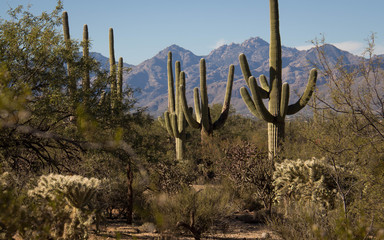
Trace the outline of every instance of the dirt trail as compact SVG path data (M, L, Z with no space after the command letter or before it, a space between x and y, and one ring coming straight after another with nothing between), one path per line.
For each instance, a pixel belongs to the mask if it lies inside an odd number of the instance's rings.
M251 213L235 215L227 219L221 224L217 226L214 226L210 232L203 235L202 239L209 239L216 240L223 239L235 240L239 239L244 240L268 239L281 240L282 238L268 228L265 224L255 223L251 222L252 217ZM91 235L90 240L115 239L138 239L179 239L193 240L193 237L186 234L181 236L175 236L157 233L153 224L147 223L140 226L131 226L121 222L112 222L102 228L102 232L98 235Z

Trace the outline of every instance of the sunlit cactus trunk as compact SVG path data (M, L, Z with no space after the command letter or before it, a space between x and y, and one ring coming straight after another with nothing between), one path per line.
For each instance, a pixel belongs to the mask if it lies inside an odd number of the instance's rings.
M278 5L277 0L272 0L274 1L270 1L270 22L271 26L270 39L269 61L270 67L270 92L269 111L274 117L278 118L279 114L281 98L282 76L281 43L279 29L279 22ZM279 150L280 143L284 138L284 127L285 123L283 119L282 121L275 121L268 124L268 138L269 158L272 158L276 156Z

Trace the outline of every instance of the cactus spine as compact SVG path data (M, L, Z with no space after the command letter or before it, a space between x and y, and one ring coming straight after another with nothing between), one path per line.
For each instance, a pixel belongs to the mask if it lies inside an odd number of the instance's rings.
M270 76L270 83L268 84L265 76L261 75L259 79L261 87L257 86L256 79L251 74L246 58L244 54L240 54L239 58L242 72L244 77L253 97L251 97L247 89L243 87L240 90L241 95L249 110L255 116L268 122L268 138L269 158L272 160L277 156L280 146L284 138L285 116L294 114L301 110L308 102L316 86L317 72L316 68L311 70L307 86L303 94L295 104L288 105L289 99L289 87L288 83L282 84L282 72L281 43L279 29L278 0L270 0L270 48L269 52ZM262 98L269 99L268 110L264 105Z
M170 51L168 54L167 68L168 82L168 110L164 114L164 124L170 136L172 136L175 138L176 152L176 159L181 161L184 157L184 144L186 136L185 129L187 125L183 112L183 110L180 102L182 97L178 87L185 84L185 78L181 78L181 71L180 62L176 60L175 67L175 88L174 85L174 81L172 65L172 54Z
M185 117L189 125L194 128L201 129L201 137L203 141L207 137L212 136L214 130L216 130L220 128L224 125L229 113L231 95L234 76L234 65L230 65L229 69L225 97L221 113L218 119L213 123L211 118L210 111L208 104L208 99L206 79L206 66L205 59L200 59L200 84L201 102L199 96L199 89L197 88L194 89L194 103L196 119L194 119L191 112L188 107L185 92L185 76L184 72L181 72L180 77L182 79L182 83L180 87L181 96L181 102L183 109Z
M70 32L69 30L68 15L66 11L62 13L62 21L63 27L64 41L69 55L71 48ZM76 79L72 76L71 71L71 66L70 59L67 63L67 73L69 80L68 88L69 94L73 97L76 91Z

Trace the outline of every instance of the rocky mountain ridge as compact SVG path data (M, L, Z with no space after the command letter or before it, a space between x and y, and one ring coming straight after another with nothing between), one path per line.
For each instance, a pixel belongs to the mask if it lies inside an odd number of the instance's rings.
M235 108L237 113L245 114L249 114L247 109L241 98L239 89L246 84L241 73L238 57L241 52L246 55L253 75L257 77L261 74L265 74L268 79L269 73L269 43L260 38L256 37L247 40L239 44L233 43L222 46L213 50L206 56L198 56L188 50L176 45L172 45L162 50L153 57L135 66L129 65L132 70L124 75L124 84L127 86L141 89L140 93L136 96L139 102L139 106L147 107L151 115L157 116L163 113L167 107L167 55L170 50L173 55L173 62L181 61L181 70L186 73L186 91L189 104L193 105L192 93L194 88L199 86L199 62L201 58L205 58L207 66L207 73L208 95L210 103L223 103L229 66L231 64L235 64L235 73L231 104ZM317 53L315 48L304 50L282 46L283 80L291 85L291 101L297 100L297 94L301 94L304 90L307 82L309 71L313 67L317 60ZM346 64L354 65L360 62L362 58L328 44L324 46L324 50L327 54L329 61L335 63L341 56ZM324 81L320 78L317 82L320 89Z

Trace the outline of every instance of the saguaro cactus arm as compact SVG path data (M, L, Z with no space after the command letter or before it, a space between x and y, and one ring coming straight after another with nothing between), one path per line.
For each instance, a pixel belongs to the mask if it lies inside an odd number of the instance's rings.
M170 113L167 111L165 112L164 113L164 124L167 131L170 136L173 136L173 131L171 125L170 117Z
M317 76L317 71L316 69L312 69L310 72L308 82L305 90L303 94L296 103L293 104L288 106L287 113L289 115L295 114L296 113L306 106L306 105L310 99L314 91L316 86Z
M68 14L65 10L62 15L63 29L64 38L65 42L69 41L70 40L70 36L68 20Z
M194 102L195 112L196 120L199 124L201 121L201 114L200 103L199 90L198 88L194 88Z
M180 98L184 114L186 120L190 126L197 129L201 128L201 123L194 119L192 115L192 113L189 109L186 97L185 88L185 73L182 71L180 74L180 78L182 83L180 86L180 90L181 94ZM195 110L198 109L200 109L200 106L199 105L197 109L195 104ZM197 93L197 98L198 96L198 91ZM195 93L197 92L195 91L194 91Z
M117 100L121 103L123 99L123 93L122 95L123 89L123 59L124 58L120 57L118 63L117 80L117 90L116 88L117 94Z
M243 76L246 82L248 87L250 87L249 78L252 76L245 54L241 53L239 56L240 65ZM265 99L268 98L269 98L269 94L270 88L267 81L266 77L263 75L261 75L259 79L261 87L261 89L258 85L257 88L260 88L259 91L261 98Z
M168 107L169 111L174 112L175 110L175 101L174 86L174 82L172 66L172 52L169 52L168 55L167 66L168 84Z
M240 92L242 97L248 108L254 115L268 122L273 122L275 121L275 117L271 114L265 106L262 100L261 95L261 90L262 89L257 86L256 79L252 76L248 79L249 84L249 88L250 88L253 99L251 97L248 92L246 88L241 88Z
M226 92L221 113L218 119L212 124L211 118L208 105L208 99L206 79L206 66L205 59L201 59L200 64L200 87L201 97L199 97L199 89L197 88L194 89L194 102L196 117L196 119L193 118L192 113L188 111L188 104L186 98L185 89L185 85L184 83L180 85L181 97L181 103L183 108L184 114L188 123L191 127L201 129L205 129L210 135L213 130L217 130L224 125L229 113L230 106L230 102L232 89L234 76L234 65L230 65L229 69L227 81ZM185 83L185 75L183 71L180 75L180 77Z
M216 130L220 128L224 125L226 120L228 117L230 108L230 104L232 89L234 77L234 65L230 65L228 75L226 90L225 96L221 113L219 117L213 124L213 130Z
M206 63L204 58L203 57L200 61L200 89L201 109L201 123L202 127L206 129L210 129L211 122L210 121L210 116L208 98L207 90L206 77Z

